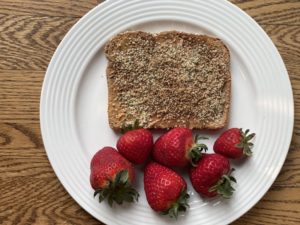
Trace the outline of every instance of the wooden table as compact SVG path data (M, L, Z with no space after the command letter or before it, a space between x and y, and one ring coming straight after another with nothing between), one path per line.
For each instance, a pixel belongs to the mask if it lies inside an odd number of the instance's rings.
M44 149L39 126L39 104L41 88L47 66L57 46L71 27L87 12L102 1L95 0L0 0L0 143L0 224L88 224L101 224L82 209L66 192L56 177L49 163ZM259 224L269 225L280 224L293 225L300 224L300 62L300 0L231 0L253 17L270 36L278 48L286 64L293 87L295 102L295 125L293 138L287 159L279 176L271 188L261 201L245 215L232 224L236 225Z

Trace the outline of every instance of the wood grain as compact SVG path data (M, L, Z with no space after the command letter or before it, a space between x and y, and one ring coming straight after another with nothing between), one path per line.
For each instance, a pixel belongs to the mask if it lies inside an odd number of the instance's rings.
M26 15L25 16L15 15L0 15L0 48L2 53L0 56L0 70L30 70L37 71L35 70L45 71L50 60L56 48L69 29L73 26L77 19L66 17L46 17Z
M1 200L0 211L0 224L38 224L68 224L72 225L83 224L100 224L84 211L76 204L74 204L74 200L67 194L61 184L57 180L52 178L49 179L33 178L28 179L24 178L20 179L0 179L0 185L1 191L0 196Z
M39 121L39 102L41 87L47 66L56 48L67 32L79 18L92 8L101 2L100 0L45 0L41 1L33 0L0 0L0 190L0 224L10 225L49 224L103 224L94 219L79 206L66 192L56 177L50 165L45 152L40 132ZM259 23L271 38L282 56L288 70L292 85L295 104L295 123L292 143L285 163L277 179L261 201L252 209L233 224L238 225L269 225L278 224L296 225L300 224L300 37L300 0L231 0L234 4L243 9Z
M280 25L278 24L291 25L300 25L300 16L299 18L300 10L300 1L298 0L240 0L231 0L231 2L235 4L244 10L260 24L273 24Z
M17 71L0 71L0 90L1 88L0 97L0 120L3 122L25 122L32 122L39 123L39 107L40 93L43 79L44 75L44 72L24 71L19 70Z
M45 0L41 1L35 0L14 0L16 1L8 0L0 0L0 14L9 15L21 15L40 16L63 17L80 17L86 13L102 1L92 0L78 0L74 1L66 0Z
M261 201L252 209L237 221L232 224L235 225L266 225L264 224L280 225L287 224L296 225L300 224L300 216L299 218L300 210L299 204L300 202L300 186L296 187L272 187L267 193Z

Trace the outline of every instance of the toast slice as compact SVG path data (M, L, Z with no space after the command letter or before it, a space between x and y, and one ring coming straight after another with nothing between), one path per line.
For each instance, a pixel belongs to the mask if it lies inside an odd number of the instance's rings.
M183 127L205 129L216 129L224 127L228 121L229 113L231 89L230 58L229 50L220 39L207 36L173 31L154 34L138 31L121 33L110 40L105 47L105 53L108 60L107 74L108 90L108 115L111 128L120 129L124 125L133 124L135 120L139 120L141 126L145 128L163 128Z

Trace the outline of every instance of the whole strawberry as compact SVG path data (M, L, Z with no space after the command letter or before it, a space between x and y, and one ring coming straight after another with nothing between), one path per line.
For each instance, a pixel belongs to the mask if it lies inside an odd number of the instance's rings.
M203 154L201 159L198 163L196 167L191 168L190 173L190 179L195 190L199 193L207 197L213 197L219 195L225 198L230 198L234 190L230 183L237 181L230 175L233 170L230 170L230 165L229 160L225 157L221 155L217 154Z
M250 134L248 129L244 132L243 133L242 129L236 128L231 128L222 133L220 137L218 138L214 144L213 148L216 153L221 154L229 158L236 159L236 158L240 158L245 155L246 156L251 156L252 154L251 148L254 144L249 141L256 135L254 133Z
M187 187L186 183L182 177L172 170L155 162L150 162L146 167L144 173L144 186L147 200L152 209L164 215L177 218L178 212L182 211L186 211L187 207L189 207L186 200L190 197L186 192Z
M180 167L184 167L190 163L194 164L200 159L202 150L207 150L206 145L198 143L201 137L197 136L194 138L191 130L186 128L175 128L162 135L156 142L154 146L153 155L154 159L158 162L166 166L171 167L175 166Z
M117 148L120 153L121 154L127 159L133 163L136 164L142 164L148 159L153 147L153 137L152 133L148 130L142 128L134 130L128 131L122 136L120 138L117 143Z
M135 179L135 172L132 164L119 154L114 148L110 147L105 147L98 151L93 157L91 163L91 167L90 182L92 187L95 191L94 196L99 195L99 201L101 202L107 198L109 204L112 206L113 202L121 204L125 201L130 202L137 201L139 196L136 190L132 186Z

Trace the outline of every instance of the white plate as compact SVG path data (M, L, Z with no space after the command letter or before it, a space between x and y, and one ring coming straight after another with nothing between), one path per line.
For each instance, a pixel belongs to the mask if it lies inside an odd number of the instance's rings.
M48 68L42 91L40 110L41 118L41 128L46 151L53 168L59 179L71 196L88 212L98 219L109 225L124 224L138 225L143 224L185 224L194 225L227 224L238 218L258 202L270 187L281 169L287 154L293 129L293 98L289 78L282 60L270 39L255 21L237 7L224 0L154 0L150 1L136 0L110 0L98 6L81 19L66 36L55 53ZM99 204L93 194L89 181L90 170L89 165L91 157L100 148L108 145L115 146L117 135L108 127L107 112L107 91L105 71L107 62L104 55L104 45L114 35L122 31L137 29L154 32L169 30L176 30L208 34L221 38L229 47L231 53L232 89L232 104L229 126L249 128L257 133L253 157L248 160L233 164L237 169L235 176L238 181L233 199L227 201L218 199L209 200L200 198L194 191L187 179L191 195L190 210L176 221L160 216L153 212L147 204L143 190L142 175L138 176L137 186L141 196L137 205L116 206L112 209L105 203ZM207 143L210 147L218 134L210 131L211 138Z

